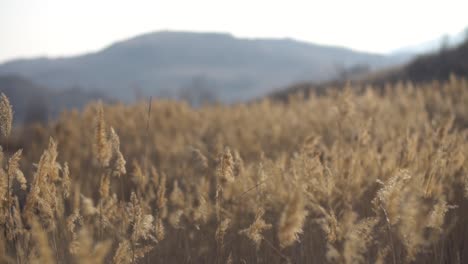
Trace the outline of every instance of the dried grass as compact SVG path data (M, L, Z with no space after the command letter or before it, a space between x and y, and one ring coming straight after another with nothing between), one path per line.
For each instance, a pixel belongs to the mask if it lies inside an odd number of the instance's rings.
M399 83L381 90L348 86L345 91L331 89L323 96L291 96L287 103L265 99L254 103L231 106L207 106L194 109L185 104L161 100L152 102L150 109L145 102L127 106L91 104L80 113L64 113L60 119L45 125L19 127L12 131L12 107L4 94L0 99L0 126L2 135L11 146L21 145L24 150L0 148L0 262L7 263L378 263L456 263L468 258L466 243L468 214L468 82L453 77L449 82L418 85Z

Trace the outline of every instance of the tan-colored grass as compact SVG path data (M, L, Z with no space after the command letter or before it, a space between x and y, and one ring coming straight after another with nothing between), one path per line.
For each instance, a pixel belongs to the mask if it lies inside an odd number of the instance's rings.
M468 85L467 80L453 78L447 83L436 82L418 85L400 83L383 89L354 87L346 87L345 91L332 89L322 96L292 95L286 103L265 99L254 103L229 106L215 105L194 109L184 103L159 100L152 102L151 108L144 102L131 105L92 103L81 112L66 112L57 120L43 125L25 126L11 129L12 109L6 96L1 97L0 111L2 140L0 154L0 262L33 263L292 263L460 263L468 257L466 242L468 217ZM7 143L12 146L21 145L23 149L7 149Z

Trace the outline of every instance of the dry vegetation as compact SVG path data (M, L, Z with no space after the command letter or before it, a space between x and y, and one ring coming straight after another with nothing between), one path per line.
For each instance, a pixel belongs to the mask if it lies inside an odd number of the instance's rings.
M248 105L226 106L208 106L196 110L183 103L164 101L144 102L130 106L91 104L82 112L68 112L50 124L11 129L12 111L7 98L1 97L0 112L2 147L0 162L0 262L5 263L409 263L467 263L468 256L468 81L452 78L447 84L433 83L425 85L399 84L377 92L371 88L334 90L323 96L311 96L305 99L298 95L290 96L288 104L265 100Z

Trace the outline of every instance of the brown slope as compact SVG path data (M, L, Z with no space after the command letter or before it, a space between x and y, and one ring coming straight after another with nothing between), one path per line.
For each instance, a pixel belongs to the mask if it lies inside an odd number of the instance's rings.
M359 86L372 85L378 87L383 87L383 85L388 83L405 82L409 81L417 83L429 82L434 80L443 81L449 79L451 74L460 77L468 77L468 41L466 41L455 48L444 50L434 53L421 56L401 67L391 68L363 76L359 76L354 78L344 79L340 79L324 83L316 83L306 82L295 84L279 92L272 94L272 98L284 100L290 95L298 92L303 93L307 96L311 91L319 94L324 93L327 87L343 87L348 81Z

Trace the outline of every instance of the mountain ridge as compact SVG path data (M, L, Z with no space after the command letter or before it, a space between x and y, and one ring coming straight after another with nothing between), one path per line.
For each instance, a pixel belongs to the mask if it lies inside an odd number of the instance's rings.
M77 86L89 91L99 91L124 101L133 100L137 94L177 98L189 91L193 94L200 88L206 93L210 93L220 101L227 102L246 100L267 94L275 89L294 82L305 80L322 81L335 78L338 70L360 64L368 65L370 69L380 68L401 62L401 58L397 59L383 55L354 51L350 49L332 46L327 46L287 39L253 39L237 38L230 34L220 33L200 33L180 31L158 31L137 36L116 42L98 51L70 57L25 59L10 61L0 65L0 75L13 74L23 76L41 85L59 90Z

